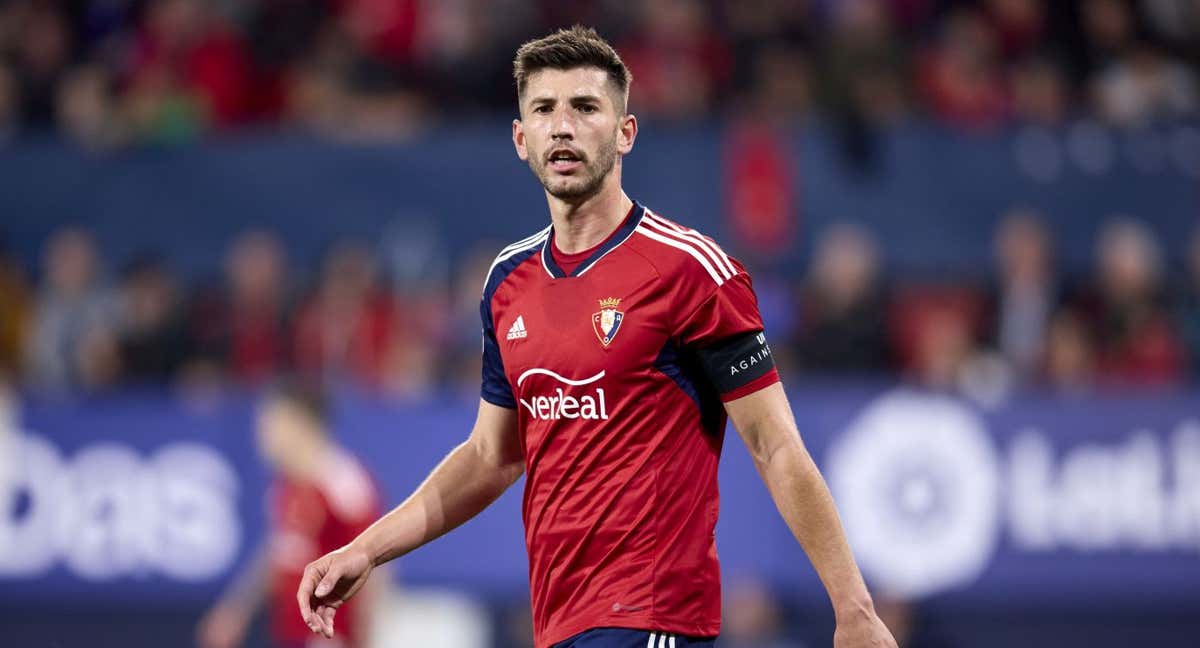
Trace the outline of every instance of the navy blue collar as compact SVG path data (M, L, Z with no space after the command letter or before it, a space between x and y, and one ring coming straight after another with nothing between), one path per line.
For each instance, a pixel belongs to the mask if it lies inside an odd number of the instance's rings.
M631 212L619 228L611 235L585 260L578 265L570 275L565 274L554 260L554 256L552 251L555 237L553 227L543 246L541 256L544 267L553 278L575 277L581 275L589 269L601 258L616 248L631 236L644 217L645 208L634 200Z

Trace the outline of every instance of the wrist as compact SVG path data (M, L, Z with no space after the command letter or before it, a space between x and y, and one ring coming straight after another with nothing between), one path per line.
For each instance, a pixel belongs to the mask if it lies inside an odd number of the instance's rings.
M849 623L872 619L876 615L872 599L868 593L864 593L832 601L836 622L840 624Z
M372 568L380 566L388 561L385 553L385 549L379 546L375 540L369 533L363 533L352 541L348 547L350 551L364 555Z

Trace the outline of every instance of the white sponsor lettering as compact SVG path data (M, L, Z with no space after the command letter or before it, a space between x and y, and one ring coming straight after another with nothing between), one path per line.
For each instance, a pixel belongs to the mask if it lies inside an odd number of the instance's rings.
M608 420L608 415L605 389L597 387L589 392L578 396L566 393L562 387L556 387L552 395L537 395L518 399L522 406L526 408L532 417L543 420L581 419L590 420ZM604 377L606 372L602 371L589 378L581 380L571 380L549 369L535 368L523 372L516 382L520 388L528 377L536 375L545 375L568 386L581 387L597 382Z
M608 416L605 392L604 388L596 388L593 394L586 394L577 398L566 394L561 387L555 389L555 395L549 396L541 395L533 397L528 401L523 398L519 401L530 413L533 417L544 420L577 419L600 420L608 420Z
M770 349L767 345L763 347L750 356L730 365L730 376L736 375L766 360L770 355Z
M1029 551L1073 550L1086 551L1129 549L1139 550L1200 549L1200 423L1191 420L1180 425L1166 444L1149 430L1137 430L1124 440L1108 445L1088 443L1073 447L1056 462L1049 436L1035 429L1022 430L1010 447L1009 476L1010 483L1009 532L1015 545Z
M183 582L210 580L231 567L242 539L237 507L238 476L228 462L209 446L188 442L168 443L147 459L123 443L107 441L84 446L72 460L64 457L52 442L39 436L13 434L6 442L12 461L0 486L0 503L8 513L0 516L0 576L38 576L60 563L81 579L100 581L156 573Z

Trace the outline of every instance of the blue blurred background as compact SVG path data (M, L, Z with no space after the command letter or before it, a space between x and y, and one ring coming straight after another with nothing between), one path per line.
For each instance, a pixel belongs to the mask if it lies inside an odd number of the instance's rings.
M6 646L192 646L195 623L263 538L266 470L255 452L252 417L262 389L284 373L317 377L337 395L337 435L377 476L389 507L398 503L469 430L479 394L479 289L495 252L546 223L543 192L511 150L511 54L522 41L577 21L594 25L617 46L635 75L631 106L643 131L624 168L627 193L666 216L711 234L749 267L802 434L828 479L880 609L904 647L1198 645L1200 612L1200 5L1190 0L1039 2L1035 0L664 0L650 3L471 0L10 0L0 3L0 385L0 602ZM529 646L526 568L516 488L474 522L397 563L376 645ZM829 646L833 620L816 576L776 513L734 434L722 459L722 518L717 530L725 577L725 646Z

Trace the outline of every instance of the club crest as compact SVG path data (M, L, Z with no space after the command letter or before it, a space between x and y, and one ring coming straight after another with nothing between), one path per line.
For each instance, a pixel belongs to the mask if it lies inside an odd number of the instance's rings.
M611 298L599 299L600 311L592 315L593 327L600 341L604 347L608 347L616 335L624 318L624 312L617 310L621 299Z

